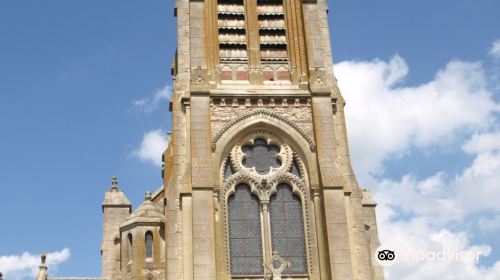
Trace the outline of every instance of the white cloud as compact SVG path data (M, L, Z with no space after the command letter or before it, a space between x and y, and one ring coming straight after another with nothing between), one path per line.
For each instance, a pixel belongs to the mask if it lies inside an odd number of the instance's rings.
M401 57L395 56L388 62L379 60L342 62L334 66L341 90L347 102L346 115L354 167L360 183L366 186L371 185L378 203L377 218L382 243L397 243L412 251L452 251L475 252L482 256L488 256L492 250L487 239L478 244L471 244L470 238L474 233L463 225L467 223L477 225L478 230L488 231L495 230L500 217L500 205L497 200L500 195L500 131L494 131L498 124L497 113L500 107L494 100L486 84L487 77L481 63L453 61L435 75L434 79L427 83L411 87L402 85L410 69ZM384 161L417 152L422 153L434 149L446 148L447 145L461 145L464 152L474 157L469 166L457 174L448 174L446 165L442 170L427 178L419 179L412 174L405 175L399 180L384 179ZM500 279L500 260L490 266L481 265L481 261L425 261L417 263L409 260L386 269L386 279ZM483 213L497 213L485 219ZM470 219L472 214L480 215L480 219Z
M461 176L456 179L456 187L457 201L461 207L471 212L474 211L489 210L500 211L500 203L498 203L498 199L500 196L500 152L486 152L477 155L470 167L465 170Z
M143 161L152 163L157 166L161 166L162 162L161 160L163 152L168 146L168 142L166 137L166 133L158 129L157 130L153 130L146 133L143 136L142 142L137 150L133 151L132 154L137 157Z
M398 218L398 214L389 207L379 206L378 214L379 232L383 235L382 242L389 244L398 244L401 248L405 248L407 252L444 252L449 253L462 252L467 255L472 253L476 254L480 257L488 256L491 252L491 248L486 245L474 245L470 244L469 235L466 231L452 231L448 229L437 227L427 218L418 216L407 219ZM465 258L463 259L442 260L438 261L426 260L416 261L415 257L402 260L393 266L385 269L385 273L386 279L409 280L437 280L448 279L458 280L481 279L500 279L500 261L490 267L481 266L478 261ZM437 207L433 210L440 211Z
M41 262L40 256L32 254L28 252L25 252L20 255L0 256L0 271L4 273L4 279L10 280L33 279L38 272L38 267ZM62 250L49 253L47 255L46 263L52 272L57 271L58 265L68 260L70 256L70 248L65 248Z
M500 39L494 41L490 50L490 55L491 55L496 58L500 58Z
M461 174L448 180L443 172L439 172L435 175L419 181L411 175L406 175L398 182L387 179L378 181L374 190L376 199L380 203L377 209L380 235L382 243L396 243L401 244L413 252L417 251L478 252L483 256L489 255L491 250L487 240L482 240L486 244L473 245L468 241L473 234L459 224L472 223L481 231L490 232L500 229L500 207L497 200L500 195L500 153L490 150L482 150L475 157L470 166L463 170ZM387 271L390 279L500 279L500 260L490 267L481 266L480 262L465 262L457 260L449 262L429 261L420 263L408 262L391 267ZM493 218L481 217L477 220L467 218L476 213L480 215L491 212L496 213ZM482 143L474 140L487 138L499 132L476 136L465 146L473 146L469 143Z
M499 110L499 106L493 101L487 88L485 72L480 63L452 61L442 70L438 72L432 81L418 86L410 87L396 86L403 82L408 72L408 67L401 57L395 56L388 62L378 60L357 62L353 61L341 62L335 66L335 72L339 82L339 86L347 102L346 110L348 130L351 141L352 153L355 170L361 174L375 174L379 175L383 173L383 162L390 157L402 156L412 148L425 148L434 145L445 145L461 134L487 127L494 121L493 113ZM368 144L365 139L370 139Z
M472 154L482 153L490 151L500 151L500 131L491 133L475 134L463 147L466 152Z
M169 101L171 96L172 89L170 85L167 85L161 89L157 89L153 94L151 97L144 98L133 102L134 106L139 109L148 113L155 111L158 108L162 101Z

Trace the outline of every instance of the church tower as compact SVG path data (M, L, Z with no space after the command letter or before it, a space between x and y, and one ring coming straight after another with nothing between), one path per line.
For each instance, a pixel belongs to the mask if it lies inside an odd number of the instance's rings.
M369 192L359 186L351 167L344 114L345 102L340 93L334 73L328 21L327 0L176 0L175 12L177 23L177 49L173 66L173 92L170 104L173 126L168 148L163 155L163 191L152 197L152 201L164 201L164 271L166 279L184 280L217 279L383 279L383 270L374 260L375 249L379 246L374 203Z
M351 168L344 114L345 102L338 88L334 74L328 22L327 0L176 0L175 11L177 22L177 50L172 68L173 92L170 103L173 130L169 135L169 147L163 154L163 185L153 193L147 192L144 202L132 212L130 203L114 178L103 202L104 227L102 249L102 280L119 279L149 280L156 279L183 280L279 279L321 280L338 279L383 280L383 271L373 258L379 245L374 202L369 191L360 187ZM47 280L47 269L43 256L38 280Z

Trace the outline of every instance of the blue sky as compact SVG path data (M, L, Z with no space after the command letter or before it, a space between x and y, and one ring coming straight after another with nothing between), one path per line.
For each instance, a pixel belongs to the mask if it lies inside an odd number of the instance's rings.
M155 190L161 183L158 151L164 144L163 133L171 129L167 100L171 64L175 49L176 34L172 1L27 1L4 0L0 2L0 144L0 265L18 266L11 277L28 278L30 266L41 250L60 253L52 258L61 261L52 275L80 276L100 274L100 246L102 230L101 202L112 176L118 176L120 186L136 207L142 201L146 190ZM341 89L347 100L348 127L355 170L363 186L373 189L379 204L379 223L386 226L381 231L383 241L397 235L402 238L414 227L415 239L425 248L458 248L480 251L484 254L479 263L468 264L484 278L500 274L499 251L500 209L487 199L500 194L499 161L500 42L495 53L494 42L500 38L500 2L495 0L473 1L357 1L337 0L330 3L330 23L336 69ZM391 279L401 279L402 271L411 271L428 279L439 279L439 273L457 270L454 265L428 263L390 268ZM471 191L476 181L486 187ZM444 240L461 240L460 244L445 244ZM464 195L475 203L464 202ZM376 118L376 125L366 124ZM442 214L429 213L431 208Z

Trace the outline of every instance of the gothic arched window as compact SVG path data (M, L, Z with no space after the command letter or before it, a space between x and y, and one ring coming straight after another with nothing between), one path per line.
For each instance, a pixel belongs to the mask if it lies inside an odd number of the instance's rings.
M128 235L128 242L127 246L128 252L128 261L131 262L132 262L133 258L133 240L132 235L130 232Z
M286 274L307 274L307 261L302 206L300 198L293 194L291 187L286 184L278 184L276 194L271 197L269 206L272 243L272 250L277 251L280 256L291 263L290 267L283 272Z
M241 184L235 187L235 192L228 200L228 216L229 232L230 262L231 274L236 275L263 275L263 256L261 232L261 226L259 206L259 202L257 198L251 194L250 188L247 185Z
M153 235L151 231L147 231L145 235L145 257L148 258L153 258Z
M269 272L273 273L273 262L277 256L290 263L290 267L283 271L284 275L303 276L308 274L307 237L306 226L304 213L307 213L307 173L302 161L288 144L275 135L264 131L259 131L244 136L231 150L230 154L226 156L225 161L220 168L220 174L225 192L232 192L235 182L238 182L233 192L227 198L225 212L227 219L227 249L229 268L228 273L235 277L266 276ZM287 180L287 184L279 180Z

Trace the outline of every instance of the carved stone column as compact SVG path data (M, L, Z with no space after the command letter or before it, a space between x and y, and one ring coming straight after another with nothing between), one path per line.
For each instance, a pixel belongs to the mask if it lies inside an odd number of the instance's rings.
M328 253L326 249L328 247L325 243L324 231L324 227L323 220L324 220L322 208L320 195L320 191L318 187L314 187L316 188L312 188L312 193L314 205L316 228L318 246L319 260L320 271L321 279L328 279L329 275L328 268L329 268L328 263Z

